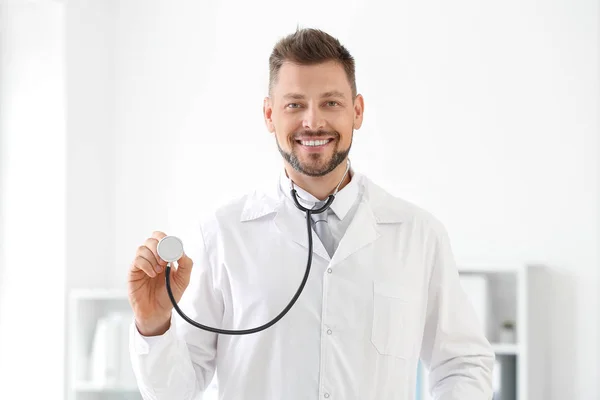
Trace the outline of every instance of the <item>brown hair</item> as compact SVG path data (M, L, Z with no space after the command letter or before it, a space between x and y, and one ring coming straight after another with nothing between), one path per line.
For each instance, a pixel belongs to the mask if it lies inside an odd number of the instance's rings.
M302 65L311 65L333 60L338 62L343 66L352 89L353 100L357 94L355 78L355 64L354 59L349 52L338 40L322 30L308 28L306 29L297 29L295 33L288 35L277 42L269 58L270 71L269 78L269 93L271 93L272 88L277 79L279 70L285 61L291 62Z

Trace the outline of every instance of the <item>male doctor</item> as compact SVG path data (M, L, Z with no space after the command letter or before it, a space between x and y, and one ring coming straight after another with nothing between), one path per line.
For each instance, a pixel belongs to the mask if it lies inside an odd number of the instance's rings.
M135 317L131 332L131 361L144 399L187 400L199 398L217 372L220 400L305 400L415 400L418 360L428 369L431 394L438 400L488 400L492 398L491 379L494 354L461 287L448 236L443 225L426 211L388 193L352 167L345 173L354 130L362 127L364 99L356 90L354 57L334 38L321 30L302 29L278 41L270 57L270 86L263 108L266 127L272 133L284 163L280 177L270 188L253 191L218 209L211 218L198 224L197 238L183 243L187 251L171 274L173 295L184 312L199 323L225 329L247 329L262 325L280 313L297 290L305 271L308 247L305 214L296 207L289 193L292 181L304 205L320 206L339 184L339 190L328 212L313 223L313 259L310 277L298 301L285 317L269 329L250 335L221 335L194 328L174 313L165 286L165 263L157 255L157 243L166 233L155 232L138 248L128 274L129 298Z

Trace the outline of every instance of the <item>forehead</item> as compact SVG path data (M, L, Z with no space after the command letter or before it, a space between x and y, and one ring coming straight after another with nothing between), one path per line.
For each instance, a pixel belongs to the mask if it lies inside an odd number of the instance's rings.
M323 63L311 65L300 65L289 62L285 62L279 70L278 77L273 89L275 95L281 95L289 91L310 93L312 92L319 93L329 91L338 91L350 96L351 94L351 87L344 69L340 63L333 61L328 61Z

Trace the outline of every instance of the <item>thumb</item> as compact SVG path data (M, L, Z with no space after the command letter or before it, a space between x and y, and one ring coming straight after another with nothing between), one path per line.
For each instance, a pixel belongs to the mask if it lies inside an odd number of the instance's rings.
M181 276L186 282L189 282L193 265L193 262L191 258L190 258L184 253L181 258L177 261L177 274Z

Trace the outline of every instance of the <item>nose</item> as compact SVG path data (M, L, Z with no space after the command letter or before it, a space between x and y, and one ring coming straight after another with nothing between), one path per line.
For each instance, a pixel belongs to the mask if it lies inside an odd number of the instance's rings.
M317 130L324 129L326 124L323 114L318 107L311 106L307 107L303 117L303 128L307 130Z

